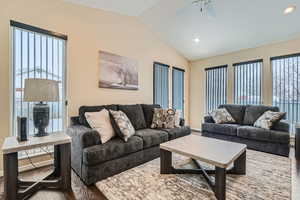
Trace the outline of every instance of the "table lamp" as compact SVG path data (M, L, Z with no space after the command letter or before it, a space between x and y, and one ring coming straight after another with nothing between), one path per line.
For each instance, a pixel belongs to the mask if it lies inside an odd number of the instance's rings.
M40 102L36 104L35 104L33 108L33 116L34 126L39 131L33 135L36 137L40 137L48 135L48 134L45 130L46 128L49 124L49 106L46 102L55 102L59 101L59 96L58 81L43 79L25 79L24 100L26 102Z

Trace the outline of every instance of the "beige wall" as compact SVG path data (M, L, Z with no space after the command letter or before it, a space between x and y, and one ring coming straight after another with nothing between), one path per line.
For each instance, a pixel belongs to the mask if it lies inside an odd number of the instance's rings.
M205 104L206 106L205 97L206 92L205 89L205 73L204 68L228 64L228 103L233 103L233 91L234 83L233 77L234 77L232 64L245 61L249 61L257 59L264 59L263 70L263 103L267 105L272 105L272 77L271 70L270 57L278 56L296 53L300 53L300 38L298 39L292 40L275 44L268 45L256 48L243 50L236 52L228 54L199 60L191 63L190 92L190 123L191 127L197 129L201 128L201 124L203 121L203 117L205 113Z
M67 34L69 39L67 44L68 96L69 103L68 112L69 116L76 115L80 105L95 105L119 103L123 104L140 103L152 103L153 99L153 70L152 66L154 61L158 61L172 66L183 67L186 71L185 98L188 100L189 90L189 64L187 60L173 49L161 41L142 24L136 18L124 16L67 3L61 0L1 0L0 11L0 128L1 126L0 145L5 138L11 134L10 125L10 100L9 96L10 92L10 55L9 46L10 30L9 23L10 19L61 33ZM139 63L139 81L140 89L137 91L113 90L109 89L98 89L98 82L99 73L98 64L98 50L103 50L136 59ZM187 100L185 110L190 110ZM2 164L2 155L0 158L1 168ZM188 121L188 112L186 112L186 117Z

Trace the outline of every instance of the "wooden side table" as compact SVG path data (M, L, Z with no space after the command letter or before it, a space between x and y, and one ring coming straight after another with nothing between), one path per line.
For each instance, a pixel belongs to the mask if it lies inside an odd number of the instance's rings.
M70 152L71 144L71 139L67 134L60 132L62 133L55 133L48 136L42 137L30 137L28 141L20 142L14 137L10 137L6 138L4 142L2 147L3 155L4 179L4 195L7 200L17 200L26 199L32 195L36 192L41 189L52 189L67 190L71 188L71 150ZM50 145L54 145L54 171L43 179L37 182L31 181L23 181L18 178L18 152L20 151L32 149Z
M300 123L298 123L297 125L296 123L295 138L295 156L297 160L300 160Z

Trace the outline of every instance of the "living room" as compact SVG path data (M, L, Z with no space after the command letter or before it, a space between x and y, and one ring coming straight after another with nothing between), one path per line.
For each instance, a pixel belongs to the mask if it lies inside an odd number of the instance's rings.
M300 4L299 0L289 0L275 3L270 0L245 2L241 1L224 2L217 0L150 0L146 1L64 0L3 0L0 9L0 99L0 115L2 154L0 161L0 199L11 199L154 199L299 199L300 175L300 136L299 128L300 118L300 71L300 28L298 24ZM108 123L94 121L92 113L101 113L110 119ZM258 120L271 112L277 120L264 124ZM119 124L120 118L127 119L127 130ZM217 120L225 111L226 122ZM25 133L26 141L20 142L17 137L21 140ZM177 168L171 167L173 154L173 163ZM158 116L164 116L163 123ZM48 175L54 168L54 174Z

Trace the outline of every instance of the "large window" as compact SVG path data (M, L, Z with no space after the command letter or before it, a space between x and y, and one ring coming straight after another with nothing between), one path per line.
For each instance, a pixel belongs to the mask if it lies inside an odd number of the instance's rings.
M64 129L65 109L65 56L66 36L65 36L27 25L12 21L11 20L12 38L12 42L13 84L13 126L14 134L16 134L16 120L18 116L27 117L29 129L29 135L33 135L35 130L33 122L33 118L32 111L34 103L23 102L24 82L26 78L39 78L59 81L60 101L58 102L48 103L50 106L50 122L46 132L50 133L60 131Z
M184 75L185 71L182 69L178 69L180 68L173 67L172 70L172 95L173 109L179 110L181 114L182 118L184 115Z
M226 104L227 100L227 65L223 66L213 67L205 69L206 73L206 112L209 112L217 108L218 106L222 104Z
M291 132L294 132L294 127L295 123L300 121L300 54L294 54L296 55L291 55L271 58L272 67L273 83L273 105L278 106L280 110L287 113L287 120L291 123L292 127Z
M154 104L158 104L161 105L162 108L169 108L169 66L161 63L155 62L154 65L154 74L153 72L154 78L154 83L153 87L154 93Z
M235 84L234 91L234 100L235 104L241 104L245 105L250 104L262 104L262 72L263 60L256 60L254 61L234 64L234 86Z

